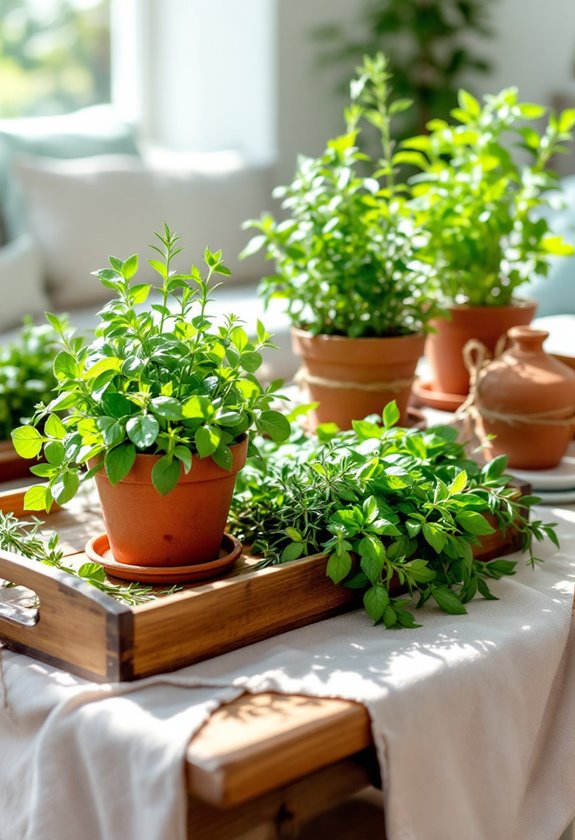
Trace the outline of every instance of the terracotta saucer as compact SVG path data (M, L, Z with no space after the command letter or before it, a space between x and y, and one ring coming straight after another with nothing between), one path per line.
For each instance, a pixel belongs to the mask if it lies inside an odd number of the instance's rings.
M125 580L151 584L160 583L180 583L204 580L214 577L231 567L240 555L242 550L242 544L229 534L224 534L219 557L215 560L209 562L184 566L145 566L120 563L115 560L111 551L107 533L101 533L90 539L85 546L85 551L91 561L99 563L109 575Z
M412 387L412 393L417 402L432 408L445 411L455 412L466 399L466 395L458 395L443 393L435 389L432 382L429 381L415 380Z

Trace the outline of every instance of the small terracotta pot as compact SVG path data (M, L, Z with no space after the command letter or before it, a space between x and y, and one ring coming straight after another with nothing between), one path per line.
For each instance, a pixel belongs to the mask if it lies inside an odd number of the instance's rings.
M145 566L177 566L208 562L218 557L233 493L236 475L246 461L248 438L231 447L234 462L229 473L223 470L210 458L193 457L192 467L188 475L182 470L180 480L174 489L164 497L158 493L151 483L151 470L160 456L142 454L137 456L134 466L126 478L114 486L110 484L104 469L100 470L95 477L112 554L117 562Z
M513 345L500 356L487 364L479 371L475 391L475 407L478 414L477 430L480 438L485 439L489 435L496 435L495 439L489 442L485 452L488 459L506 453L510 467L532 470L552 468L560 462L573 436L573 422L569 422L575 413L575 372L543 350L543 344L548 335L547 331L524 327L513 327L507 334Z
M324 335L313 336L306 331L293 328L292 333L293 350L302 358L304 366L298 377L301 385L306 387L311 401L319 403L319 407L308 415L311 431L321 423L334 422L342 429L349 429L353 419L361 419L370 414L380 414L387 403L395 399L400 411L400 423L406 423L407 407L416 366L424 348L425 338L422 334L384 338L354 338Z
M529 325L534 316L537 305L535 301L525 301L517 300L513 305L498 307L458 305L450 308L450 318L435 319L432 324L436 332L430 333L426 343L425 354L430 366L433 389L444 394L465 396L469 390L469 375L463 361L463 349L468 340L476 339L486 346L490 353L494 354L497 341L513 326Z

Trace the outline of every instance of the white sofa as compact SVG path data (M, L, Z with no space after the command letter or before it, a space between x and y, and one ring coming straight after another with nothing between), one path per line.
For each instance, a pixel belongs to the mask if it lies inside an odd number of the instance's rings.
M14 336L25 313L41 321L44 311L68 312L72 325L83 331L93 328L98 309L111 295L90 272L107 265L109 254L123 259L133 253L140 254L140 279L145 282L154 276L146 261L155 255L148 246L165 223L182 237L183 250L175 267L187 271L192 262L201 265L204 248L221 249L232 274L214 294L214 313L235 312L253 334L258 317L275 337L279 351L265 351L262 378L290 380L298 365L291 351L288 321L279 304L265 313L257 292L257 282L271 267L260 255L240 261L238 256L251 234L241 228L244 220L258 216L269 205L273 179L269 168L247 165L237 154L224 152L213 155L168 155L151 151L142 157L131 155L102 155L70 159L15 154L12 161L12 176L25 216L25 231L0 248L0 292L4 302L0 307L0 343Z

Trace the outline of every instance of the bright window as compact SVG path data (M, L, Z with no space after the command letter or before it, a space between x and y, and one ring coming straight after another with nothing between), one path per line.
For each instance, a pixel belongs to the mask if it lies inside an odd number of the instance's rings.
M0 0L0 117L16 117L49 115L69 112L87 106L110 101L110 0Z

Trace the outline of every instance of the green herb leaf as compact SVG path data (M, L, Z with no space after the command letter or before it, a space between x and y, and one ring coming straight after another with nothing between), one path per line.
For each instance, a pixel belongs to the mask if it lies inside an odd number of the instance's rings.
M105 467L108 478L111 484L114 485L121 481L128 475L134 464L136 456L136 447L131 443L127 443L110 449L105 456Z
M182 417L182 409L177 399L165 396L161 396L153 398L150 404L150 409L154 415L173 421L179 421Z
M439 607L444 611L450 614L459 615L466 614L467 610L454 593L448 589L435 588L432 592L432 595Z
M183 464L186 475L192 467L192 453L187 447L182 445L179 445L174 448L173 455Z
M383 585L379 584L375 584L366 591L363 598L363 603L367 613L374 622L380 621L383 617L385 611L389 604L389 595Z
M24 497L24 509L32 511L49 511L53 501L52 495L49 489L46 485L34 485L26 490Z
M129 438L138 448L142 450L150 448L156 442L160 427L157 419L150 414L145 414L132 417L126 422L126 431Z
M77 473L66 470L56 478L51 480L49 485L51 493L55 501L61 505L65 504L75 496L78 490L79 484L79 477Z
M167 455L160 458L154 465L152 469L152 482L157 491L162 495L166 495L174 489L178 482L181 472L180 460L172 459Z
M42 448L43 438L36 428L29 426L21 426L13 431L11 436L14 447L18 455L26 459L31 459L36 457L40 452Z
M344 550L332 554L329 556L326 569L327 576L335 583L339 583L345 579L351 570L352 566L351 556L348 551Z
M48 416L44 429L46 436L62 440L66 435L66 428L58 416L54 414Z
M289 543L283 550L281 554L281 562L290 562L297 559L302 555L304 548L303 543Z
M286 440L289 436L291 427L289 422L285 416L279 412L268 410L261 413L258 422L258 427L263 434L267 434L274 442L278 443Z
M210 426L199 426L195 433L194 438L198 453L201 459L213 455L220 444L221 436L221 432L216 427Z
M456 519L459 525L468 533L476 535L486 535L494 533L495 529L488 523L486 519L481 513L473 511L464 511L457 512Z
M213 413L213 406L207 397L194 395L185 402L182 407L182 417L188 419L209 420Z
M440 554L444 549L447 539L447 535L440 525L426 522L422 526L422 531L426 541L433 547L436 553Z
M230 471L233 464L233 456L230 447L220 442L212 456L216 464L226 471Z
M395 401L393 401L388 403L385 407L383 411L383 422L386 429L388 429L395 425L399 421L400 415L398 407Z
M380 540L370 535L366 535L359 543L358 549L361 559L361 568L373 584L379 579L385 564L385 560L386 556L384 547Z

